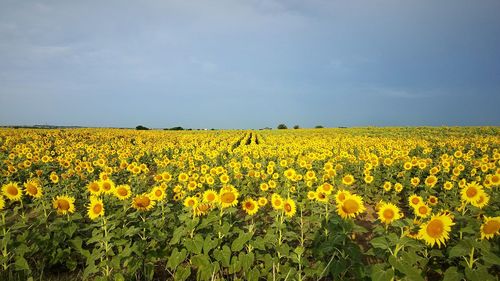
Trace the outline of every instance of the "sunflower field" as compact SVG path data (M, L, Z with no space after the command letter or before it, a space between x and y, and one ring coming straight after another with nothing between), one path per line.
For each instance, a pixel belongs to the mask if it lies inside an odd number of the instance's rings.
M0 129L0 280L59 280L57 276L70 276L68 280L410 280L498 280L500 273L500 128L496 127L384 128L314 129L251 131L236 130L218 131L143 131L111 129Z

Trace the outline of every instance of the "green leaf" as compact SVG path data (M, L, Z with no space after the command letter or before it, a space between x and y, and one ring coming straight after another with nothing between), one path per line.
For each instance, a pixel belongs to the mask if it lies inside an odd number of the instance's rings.
M183 249L179 252L177 248L174 248L168 260L167 265L171 270L175 271L176 267L183 261L184 261L187 255L187 253L186 249Z
M242 256L241 257L241 263L243 271L246 272L251 268L254 262L254 259L255 257L253 252L249 252L251 253L245 254Z
M172 245L177 244L180 240L185 234L185 228L183 227L179 227L174 230L173 236L169 244Z
M98 269L94 263L95 262L91 262L85 269L83 273L83 279L85 280L89 279L89 277L93 274L94 274L98 272Z
M414 267L414 265L406 261L397 259L393 256L389 256L389 261L390 265L394 267L395 269L404 274L411 280L416 281L424 281L423 277L420 275L420 271Z
M30 268L26 260L23 256L16 256L15 259L15 270L20 271L30 271Z
M125 281L125 279L123 275L124 274L118 273L117 272L114 276L114 280L117 281Z
M458 272L456 267L450 267L444 272L444 276L443 281L458 281L462 280L463 276L462 274Z
M389 248L389 245L385 237L377 237L373 239L370 242L374 248L377 248L385 250Z
M465 240L460 240L457 245L453 246L455 247L450 248L448 256L449 258L466 256L470 253L472 246L469 241Z
M487 263L494 265L500 265L500 257L491 252L483 252L482 255L482 259Z
M256 268L254 268L250 271L249 271L247 275L246 274L247 280L252 281L258 281L259 279L260 273L258 269Z
M486 268L484 267L479 267L476 269L471 269L467 267L466 269L465 267L465 275L468 281L480 281L491 280L495 280L495 277L489 274Z
M191 274L191 269L190 267L180 266L175 273L174 278L175 281L183 281L187 279L188 279Z
M190 253L192 253L196 255L201 254L203 247L204 241L202 236L200 235L202 234L197 234L196 236L191 239L186 239L183 244Z
M299 246L297 247L296 247L294 251L298 256L302 256L302 253L303 255L305 249L303 248L305 247Z
M238 237L234 240L231 246L231 250L234 252L237 252L242 250L246 243L250 240L253 235L252 233L247 233L241 232Z
M63 232L69 236L69 237L73 237L72 236L77 229L78 228L77 224L72 223L68 225L63 228Z
M373 266L372 267L371 277L372 281L389 281L393 280L394 276L394 271L392 268L386 269L383 265L377 264Z
M207 236L203 244L203 252L208 255L210 250L212 250L214 248L218 245L218 240L214 239L213 241L210 236Z
M191 263L196 266L199 270L204 270L210 266L210 262L208 256L200 254L192 257L191 258Z
M230 263L231 256L231 252L230 248L226 245L224 245L221 250L217 249L216 248L213 252L213 255L216 260L220 262L223 267L229 267Z

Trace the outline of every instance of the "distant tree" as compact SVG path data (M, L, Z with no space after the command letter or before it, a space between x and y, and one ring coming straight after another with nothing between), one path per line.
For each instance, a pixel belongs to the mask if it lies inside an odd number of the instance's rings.
M325 128L321 125L317 125L317 126L314 127L316 128Z
M179 126L175 126L177 127L168 128L164 130L172 130L176 131L180 130L184 130L184 128Z
M284 124L279 124L277 128L278 129L288 129L286 125Z
M136 130L148 130L150 129L142 125L138 125L136 128Z
M293 129L299 129L300 128L299 125L295 125L294 124Z

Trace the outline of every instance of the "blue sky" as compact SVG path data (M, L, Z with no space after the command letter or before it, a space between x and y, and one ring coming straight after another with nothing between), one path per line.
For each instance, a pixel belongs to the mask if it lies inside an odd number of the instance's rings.
M195 128L248 128L275 127L280 123L310 127L317 125L338 126L500 125L500 1L465 1L461 0L405 1L249 0L177 1L0 1L0 124L25 125L38 124L131 127L141 124L157 128L179 126Z

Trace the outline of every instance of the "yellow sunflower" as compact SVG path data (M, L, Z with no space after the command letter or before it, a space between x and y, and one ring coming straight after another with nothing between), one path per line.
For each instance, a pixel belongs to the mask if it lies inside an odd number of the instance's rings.
M438 201L438 198L435 196L431 195L431 197L430 195L427 201L431 206L433 206L437 205Z
M0 195L0 210L3 210L5 206L5 201L2 195Z
M75 206L74 204L75 198L64 195L60 196L57 196L57 197L53 199L53 208L56 209L58 214L60 215L64 215L68 213L73 213L75 210Z
M259 208L259 206L257 202L251 198L246 198L242 203L242 208L247 214L252 216L252 215L256 214Z
M283 199L280 195L275 193L275 194L272 195L271 200L271 204L273 208L273 209L277 210L281 210L283 208L283 204L284 200Z
M88 191L93 195L97 196L101 193L101 189L100 184L98 181L92 181L94 182L90 182L87 186Z
M481 209L488 205L490 198L490 196L485 192L481 192L477 201L473 202L471 202L472 205Z
M124 200L130 197L132 193L131 194L131 189L129 185L119 185L114 189L113 194L120 200Z
M477 203L477 201L479 201L481 195L483 192L484 194L483 187L476 182L474 181L475 182L468 183L461 191L461 198L464 202L469 203Z
M185 198L184 201L183 205L186 207L190 207L194 208L198 203L199 202L197 197L193 196L189 196Z
M55 173L51 173L50 176L50 180L54 183L58 183L59 181L59 176Z
M432 175L428 176L425 180L425 185L432 188L435 186L438 180L436 176Z
M159 201L163 200L166 196L165 188L161 186L155 186L150 193L150 198L151 196L152 200Z
M43 194L43 190L41 186L40 187L40 182L36 179L31 179L24 183L24 186L26 195L28 195L34 198L41 198Z
M4 196L10 200L13 201L20 201L22 197L22 190L18 185L18 184L14 182L10 182L2 186L2 191Z
M453 188L454 184L452 182L448 181L446 181L443 186L444 189L447 190L451 190Z
M449 239L449 233L451 230L451 226L454 225L452 218L448 215L442 214L436 214L438 215L433 215L429 221L420 225L419 233L418 234L420 239L424 240L427 245L434 246L436 243L440 248L441 244L445 246L445 241Z
M238 199L239 194L235 188L231 186L226 186L222 188L221 189L219 193L219 201L222 208L232 207L237 205L238 201L237 199Z
M203 202L213 204L218 203L219 200L218 195L214 190L210 189L207 189L203 194Z
M197 205L193 207L193 211L195 216L200 216L205 215L209 212L212 207L212 205L207 203L198 203L200 204L195 204Z
M346 185L352 185L355 181L354 177L350 174L345 175L342 179L342 183Z
M337 204L342 203L347 197L351 195L351 193L349 191L345 190L339 190L335 195L335 200Z
M408 200L409 200L409 202L410 206L415 208L418 205L423 202L423 201L422 197L421 197L417 195L414 194L410 196Z
M316 192L312 191L308 191L307 196L308 199L310 200L314 200L316 197Z
M428 217L431 213L432 209L427 205L424 203L422 202L420 203L414 207L414 213L419 217L424 218Z
M101 180L100 182L100 186L103 193L108 194L113 193L113 191L115 187L115 183L110 179L105 179L107 180Z
M330 195L331 194L333 190L333 186L331 184L327 183L323 183L320 187L322 192L326 194L326 195Z
M283 210L286 216L291 217L292 217L295 215L296 211L296 203L291 199L289 198L285 200L283 204Z
M481 225L480 229L481 235L481 239L490 239L494 237L495 235L499 235L500 233L500 217L490 217L484 216L484 223Z
M262 207L266 205L267 205L268 201L267 198L263 197L261 197L258 199L258 203L260 207Z
M390 191L392 187L392 183L387 181L385 182L384 183L383 188L385 192L389 192Z
M362 198L363 197L353 194L346 196L346 197L344 201L340 202L337 203L337 213L344 219L350 218L354 218L359 214L365 211L366 209L364 206Z
M132 207L138 210L142 211L146 211L150 210L154 207L155 203L155 201L151 199L149 194L145 193L143 193L143 194L135 196L132 201Z
M93 197L93 195L90 199L90 204L89 204L87 213L89 218L94 221L97 217L105 215L104 214L104 205L102 201L96 197Z
M381 222L387 224L387 225L401 218L401 215L400 210L398 207L391 203L383 203L380 207L379 211L378 212L378 217Z

